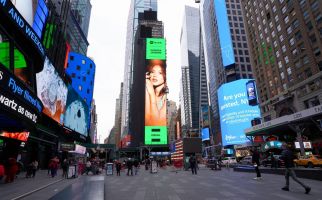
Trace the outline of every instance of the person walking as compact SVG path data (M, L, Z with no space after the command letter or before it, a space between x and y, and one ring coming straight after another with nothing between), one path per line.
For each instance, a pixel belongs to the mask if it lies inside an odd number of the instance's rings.
M288 147L286 143L283 143L282 147L283 149L281 159L284 161L285 165L285 177L286 183L284 187L282 188L281 189L285 191L289 191L289 177L291 176L293 180L301 185L305 190L305 194L309 194L309 193L311 190L311 188L303 183L299 180L298 179L294 171L293 152L291 151L289 145Z
M196 163L196 159L192 154L189 159L190 169L191 167L192 173L193 174L197 174Z
M6 171L6 176L5 183L9 183L14 181L16 174L18 170L18 166L16 160L16 159L11 157L11 158L8 159L8 165Z
M5 171L4 166L2 161L0 161L0 181L1 181L5 174Z
M88 172L92 171L91 170L91 162L88 160L86 163L86 175L88 175Z
M131 172L131 177L132 175L133 177L133 163L131 159L132 158L128 158L128 160L126 164L128 169L127 176L129 176L130 175L129 172Z
M63 172L62 176L63 178L67 178L67 174L69 166L68 160L66 159L65 158L62 164L62 168Z
M260 157L259 153L255 147L252 150L252 162L255 168L255 171L257 176L254 178L252 179L256 180L260 180L262 179L261 174L259 169L260 163L259 161Z
M133 163L135 170L134 168L135 172L135 175L137 175L139 167L139 162L136 158Z
M121 162L117 161L116 162L116 166L117 176L120 176L120 173L122 166Z
M38 162L36 159L31 163L32 173L32 178L34 178L36 174L36 172L38 168Z

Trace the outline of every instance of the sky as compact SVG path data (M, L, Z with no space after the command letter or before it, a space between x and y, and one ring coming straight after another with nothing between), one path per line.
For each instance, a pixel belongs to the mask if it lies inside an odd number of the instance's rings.
M115 114L115 109L116 99L119 98L121 81L123 81L126 39L127 23L129 8L131 0L104 1L100 0L91 0L92 8L91 15L88 38L89 46L87 55L94 60L96 67L96 71L94 87L94 97L96 105L97 117L98 115L97 134L101 144L104 140L108 136L110 131L114 126ZM179 106L180 79L181 75L180 35L183 19L183 15L184 5L199 7L193 0L158 0L158 20L163 21L164 25L165 37L167 41L167 79L169 90L168 99L175 101Z

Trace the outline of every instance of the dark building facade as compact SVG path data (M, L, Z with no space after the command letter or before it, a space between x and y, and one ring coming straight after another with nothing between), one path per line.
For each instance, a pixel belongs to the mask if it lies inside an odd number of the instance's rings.
M157 21L157 11L144 11L144 13L139 13L139 22L138 29L135 36L134 45L134 53L133 76L133 83L130 96L131 100L130 107L129 130L129 134L131 135L131 146L136 147L144 145L144 132L145 122L144 118L145 102L145 91L146 54L146 38L163 38L163 24L161 21Z

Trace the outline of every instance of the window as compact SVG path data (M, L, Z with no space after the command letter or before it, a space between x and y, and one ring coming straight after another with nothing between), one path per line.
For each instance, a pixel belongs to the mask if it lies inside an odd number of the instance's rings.
M284 38L283 35L280 35L279 40L280 38L280 42L283 42Z
M309 59L308 56L305 56L302 58L303 62L304 65L309 63Z
M283 53L287 52L286 51L286 47L287 46L283 45L282 48Z
M306 9L303 13L304 20L307 20L309 17L309 13Z
M295 42L294 38L292 37L290 40L290 45L293 46Z
M290 63L289 62L289 60L288 56L285 56L284 59L286 64Z
M293 29L296 29L299 25L299 19L298 21L297 19L292 22Z
M281 26L279 24L277 27L278 32L282 31L281 30Z
M311 21L309 21L306 25L309 31L313 29L313 26Z
M74 60L74 56L70 56L70 60Z
M315 56L319 56L321 53L319 47L316 47L313 52L314 52Z
M76 67L76 70L81 70L81 68L78 64Z
M292 27L290 25L287 29L287 33L290 34L292 33Z
M290 67L288 67L287 70L288 75L291 75L292 73L292 71Z
M285 24L287 24L289 21L289 17L287 15L284 19Z
M315 34L313 34L309 36L311 43L314 44L317 40Z
M284 72L281 72L280 75L281 79L284 79L285 77Z
M279 18L277 14L275 17L275 21L278 22Z
M82 63L83 65L87 63L86 62L85 60L82 60Z
M319 9L319 0L315 0L311 5L311 7L313 12Z
M283 6L282 11L282 12L284 15L287 9L286 6L287 5Z
M272 42L274 43L274 46L276 49L277 45L277 41Z
M9 64L10 66L10 44L9 39L6 34L1 33L1 30L0 33L0 45L1 49L0 58L0 63L4 66L9 69L10 68Z
M298 42L302 37L301 32L299 31L298 30L295 34L295 38Z
M282 68L282 62L280 60L278 63L279 68Z
M274 5L272 9L275 14L276 11L276 6Z
M276 51L276 57L279 58L280 56L280 55L279 51Z
M80 84L78 87L79 91L82 91L82 86Z

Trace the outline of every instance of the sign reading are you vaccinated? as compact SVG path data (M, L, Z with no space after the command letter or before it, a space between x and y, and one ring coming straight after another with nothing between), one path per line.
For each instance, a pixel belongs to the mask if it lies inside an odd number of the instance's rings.
M223 109L239 106L241 104L248 104L248 100L247 97L246 92L241 92L243 93L239 93L232 95L223 96L224 104L220 106L221 111L225 110Z

